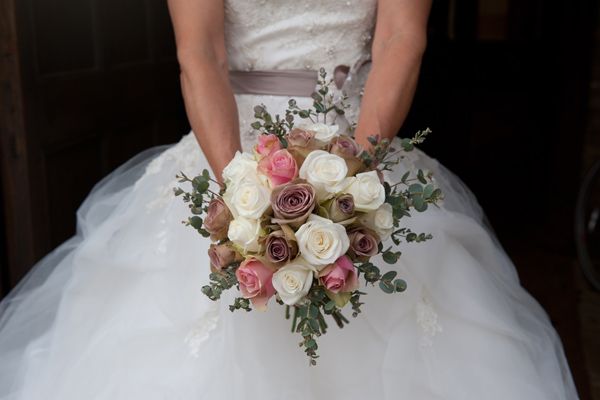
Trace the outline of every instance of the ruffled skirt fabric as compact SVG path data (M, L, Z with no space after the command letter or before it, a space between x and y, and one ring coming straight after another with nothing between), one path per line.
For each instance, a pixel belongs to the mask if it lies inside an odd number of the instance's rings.
M489 399L534 400L573 399L577 396L558 336L538 303L520 287L515 269L485 223L484 216L473 195L454 175L420 151L410 153L388 178L396 181L408 170L432 170L447 199L440 206L402 221L414 231L432 233L435 239L424 243L401 244L402 258L393 267L409 285L405 293L386 295L377 288L366 288L364 311L341 331L332 322L327 334L318 339L318 366L310 367L303 351L298 347L299 335L290 332L291 321L284 319L284 308L271 299L268 312L230 312L227 307L235 296L232 289L219 303L208 300L199 290L208 280L208 240L180 222L188 218L188 207L172 193L178 171L191 175L209 167L192 134L176 145L148 150L128 162L97 185L78 211L78 234L43 259L14 291L0 303L0 400L135 399L362 399ZM260 96L237 96L240 111L262 102L275 111L285 105L285 99ZM382 260L375 260L376 266L389 267Z

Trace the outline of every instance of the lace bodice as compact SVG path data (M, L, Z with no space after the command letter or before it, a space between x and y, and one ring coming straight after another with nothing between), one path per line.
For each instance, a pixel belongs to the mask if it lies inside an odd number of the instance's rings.
M377 0L225 0L225 33L230 70L308 69L315 70L323 67L331 71L338 65L352 66L370 53L370 49L375 18Z

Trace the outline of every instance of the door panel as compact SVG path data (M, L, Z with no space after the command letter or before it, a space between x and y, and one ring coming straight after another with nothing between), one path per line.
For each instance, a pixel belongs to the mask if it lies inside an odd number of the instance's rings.
M3 188L7 244L3 275L12 287L38 259L75 233L75 212L89 191L99 179L140 151L155 145L174 142L189 130L179 88L179 73L172 30L165 1L151 0L54 0L0 0L6 13L0 37L7 56L14 64L11 72L3 71L2 78L5 89L5 105L2 109L1 136Z

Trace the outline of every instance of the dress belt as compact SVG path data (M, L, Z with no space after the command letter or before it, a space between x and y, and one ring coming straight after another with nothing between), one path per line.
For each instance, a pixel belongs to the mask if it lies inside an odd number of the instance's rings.
M316 89L318 78L318 71L300 70L258 70L256 71L229 71L229 77L232 89L235 94L255 94L310 97ZM334 81L340 90L348 74L349 67L341 65L334 69Z
M232 89L235 94L256 94L271 95L294 96L310 97L315 90L318 78L318 72L305 70L260 70L258 71L230 71L229 76Z

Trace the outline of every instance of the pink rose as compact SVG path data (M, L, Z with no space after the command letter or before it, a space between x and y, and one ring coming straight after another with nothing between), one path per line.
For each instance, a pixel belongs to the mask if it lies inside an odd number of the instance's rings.
M267 176L271 187L272 188L282 184L286 183L299 176L299 170L296 162L293 156L286 150L282 149L277 151L261 160L258 165L257 171Z
M359 288L359 282L356 274L354 265L347 256L344 255L340 257L332 264L327 265L319 274L319 278L322 285L329 291L333 293L346 292L351 292Z
M255 257L247 257L241 264L236 272L236 276L238 281L241 294L243 298L250 299L254 308L260 311L266 311L269 298L276 292L272 283L272 279L274 271L267 264Z
M257 156L257 161L272 154L279 150L283 149L282 145L278 138L275 135L272 134L268 135L260 135L258 138L258 144L253 148Z

